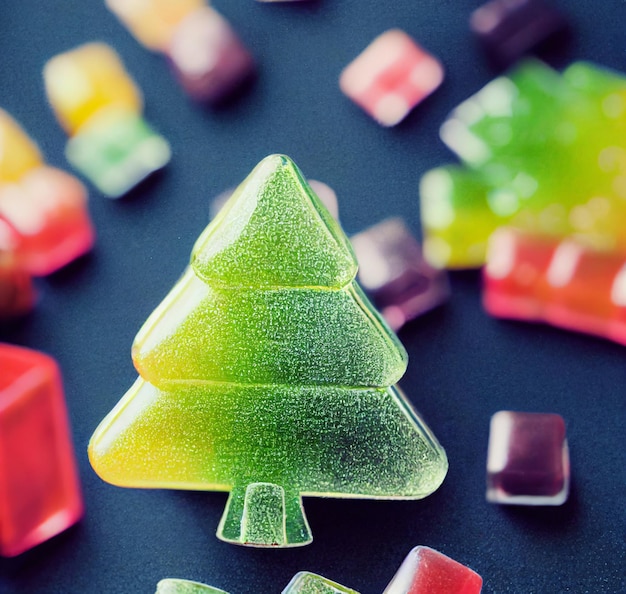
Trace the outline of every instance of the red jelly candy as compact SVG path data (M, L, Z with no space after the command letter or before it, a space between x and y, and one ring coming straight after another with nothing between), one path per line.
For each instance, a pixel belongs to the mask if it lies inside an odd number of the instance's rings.
M535 236L503 227L491 236L484 276L483 302L486 310L494 316L534 321L542 321L564 328L598 335L626 345L626 257L622 254L592 250L571 239L559 240Z
M80 519L83 507L58 364L50 357L38 352L6 344L0 344L0 555L15 556L63 531Z
M31 310L34 304L35 296L31 277L21 266L17 254L17 250L20 244L20 237L8 222L0 217L0 319L21 315Z
M394 577L385 590L383 594L480 594L482 587L482 578L477 573L458 562L437 551L425 546L418 546L411 550L405 559Z
M36 276L46 275L60 268L86 252L93 246L94 232L86 207L86 192L84 186L73 176L55 168L43 166L29 170L18 182L0 186L0 215L7 219L23 238L18 249L22 264L27 271Z

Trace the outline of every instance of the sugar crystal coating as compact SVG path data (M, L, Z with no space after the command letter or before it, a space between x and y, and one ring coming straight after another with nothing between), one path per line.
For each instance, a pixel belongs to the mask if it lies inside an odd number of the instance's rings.
M355 282L356 264L348 241L289 158L275 154L263 160L236 192L195 244L191 267L142 328L133 347L133 356L140 378L97 429L88 448L92 465L102 478L119 486L180 488L231 491L217 535L226 541L255 546L295 546L309 543L312 537L302 508L301 495L379 498L424 498L438 487L447 472L447 459L441 446L394 384L406 369L406 352Z

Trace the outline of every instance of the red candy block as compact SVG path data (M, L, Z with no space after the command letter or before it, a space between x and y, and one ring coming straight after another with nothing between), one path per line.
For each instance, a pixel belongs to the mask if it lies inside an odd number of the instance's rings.
M29 170L17 183L0 185L0 216L6 218L22 237L18 250L22 266L33 275L40 276L50 274L91 249L94 239L94 231L86 208L86 192L84 186L74 177L60 170L51 167L43 166Z
M626 257L619 254L592 250L571 239L560 241L503 228L491 236L484 275L483 303L487 312L494 316L531 321L542 321L563 328L601 336L626 345Z
M15 556L52 537L68 528L81 518L83 507L59 370L53 358L41 353L7 344L0 344L0 555Z
M426 52L403 31L395 29L386 32L379 36L351 63L342 72L339 83L342 91L383 126L392 126L398 123L420 102L437 88L441 84L444 74L443 68L439 61Z
M12 317L21 315L31 310L34 304L35 296L31 277L21 266L17 254L17 250L20 244L21 238L8 222L0 217L0 319Z
M480 594L482 587L482 579L480 575L458 562L435 550L424 546L418 546L411 550L383 594Z
M197 100L212 103L219 103L233 93L252 72L254 68L253 58L243 45L228 22L215 10L207 6L191 13L179 24L174 33L167 51L168 56L174 71L181 84L190 96Z

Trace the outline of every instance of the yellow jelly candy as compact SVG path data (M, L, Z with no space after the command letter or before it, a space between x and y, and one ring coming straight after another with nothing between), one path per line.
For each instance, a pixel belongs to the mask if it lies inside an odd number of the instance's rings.
M115 106L139 113L142 108L142 97L140 91L125 69L117 53L105 43L90 43L54 57L44 67L44 80L49 101L58 119L71 136L93 115L102 108Z
M42 156L37 146L29 137L15 120L5 111L0 108L0 182L13 182L17 181L30 170L42 164Z
M107 6L129 30L136 39L145 46L154 51L166 51L173 34L180 22L189 14L204 5L203 0L106 0Z

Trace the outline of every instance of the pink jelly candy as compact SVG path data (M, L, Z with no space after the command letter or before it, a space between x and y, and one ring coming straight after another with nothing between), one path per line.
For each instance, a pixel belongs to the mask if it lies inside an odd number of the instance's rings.
M342 72L339 83L342 91L383 126L393 126L403 120L414 107L437 88L443 80L444 70L439 61L420 47L411 37L401 30L394 29L381 34L352 62Z

